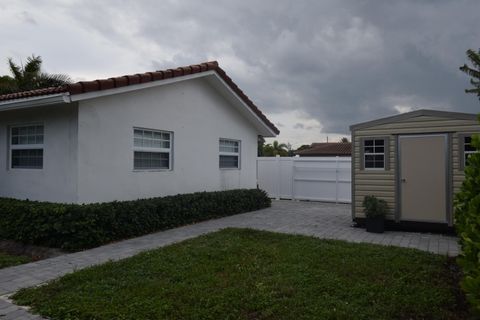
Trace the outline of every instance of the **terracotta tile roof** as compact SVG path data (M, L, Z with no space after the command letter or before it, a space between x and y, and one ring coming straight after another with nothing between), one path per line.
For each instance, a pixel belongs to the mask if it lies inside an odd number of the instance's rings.
M351 156L351 150L352 148L351 143L313 143L309 149L305 149L300 151L296 151L295 154L302 156Z
M252 101L248 97L233 81L219 65L217 61L211 61L203 63L158 71L123 76L105 79L99 79L91 81L82 81L57 87L52 87L41 89L2 95L0 95L0 102L9 100L13 100L32 97L62 93L68 93L71 95L117 88L126 86L155 81L160 81L166 79L204 72L211 70L215 71L225 82L242 100L271 130L279 135L279 130L275 127Z
M32 97L39 96L55 94L65 92L67 92L67 88L64 86L61 86L57 87L51 87L33 90L13 93L9 94L0 95L0 102L3 101L19 99Z

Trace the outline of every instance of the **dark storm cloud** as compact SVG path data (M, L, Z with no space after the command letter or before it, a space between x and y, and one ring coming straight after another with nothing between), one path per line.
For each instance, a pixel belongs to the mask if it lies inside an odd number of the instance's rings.
M63 72L84 78L101 75L111 75L165 68L209 60L218 60L220 64L249 96L269 115L284 113L299 110L321 123L323 133L348 133L348 125L414 108L430 108L478 113L480 105L475 97L466 95L463 90L469 86L468 78L457 69L466 61L464 53L468 48L480 48L480 35L478 31L478 16L480 4L477 0L441 1L252 1L187 1L90 1L27 3L23 7L16 2L12 3L9 10L38 25L34 31L35 38L48 41L34 41L20 53L24 56L39 52L48 61L63 68ZM55 25L44 28L46 20L57 16L59 41L51 41L51 35ZM0 35L21 38L21 31L12 31L13 21L8 34ZM6 43L15 47L15 42L2 41L0 48L9 49ZM298 119L292 119L290 127L296 126ZM24 32L33 36L31 28ZM26 46L24 40L16 46Z
M395 107L430 108L478 112L478 100L463 93L468 79L457 70L465 60L464 50L480 45L480 35L476 32L480 7L478 1L385 2L373 1L351 2L274 2L231 4L220 7L197 2L188 4L191 10L185 12L183 6L173 10L175 16L183 12L183 17L170 26L168 22L157 24L152 21L142 28L142 34L163 45L182 48L174 62L187 63L196 59L215 57L215 52L228 57L225 67L240 84L267 112L274 113L295 109L301 109L320 121L325 132L347 133L350 124L396 113ZM165 42L155 36L164 33ZM249 72L240 68L254 70Z

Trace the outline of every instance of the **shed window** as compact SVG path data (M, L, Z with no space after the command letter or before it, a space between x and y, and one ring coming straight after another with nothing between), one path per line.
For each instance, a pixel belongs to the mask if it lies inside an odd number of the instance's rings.
M236 169L240 168L240 141L236 140L226 139L219 139L219 167L222 169Z
M173 133L164 131L146 129L134 128L134 170L171 170L172 150L172 145Z
M385 139L365 139L364 142L364 167L367 169L385 169Z
M464 142L464 158L463 156L464 165L465 167L468 163L468 159L472 154L477 152L477 149L471 144L472 142L472 137L470 136L465 136L464 139L463 144Z
M10 152L11 168L34 169L43 169L44 129L44 125L30 125L28 126L17 126L11 127L10 134Z

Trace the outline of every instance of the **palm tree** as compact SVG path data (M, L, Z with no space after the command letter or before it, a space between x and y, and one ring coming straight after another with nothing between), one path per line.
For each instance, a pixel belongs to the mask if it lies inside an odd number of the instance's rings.
M259 135L258 137L257 144L257 156L262 157L260 156L264 156L264 150L265 140L263 136Z
M279 143L276 139L272 144L268 144L264 146L263 155L266 156L278 156L276 155L283 156L288 156L287 145L283 143Z
M25 65L17 65L12 58L7 59L11 75L0 76L0 94L5 94L10 93L58 86L72 82L68 75L60 74L49 74L41 71L42 60L40 56L31 55L33 56L27 58Z
M475 88L465 90L466 93L470 93L477 94L480 100L480 48L478 52L476 52L473 50L469 49L466 53L467 57L471 62L473 66L471 67L465 64L459 68L460 70L471 76L470 82Z

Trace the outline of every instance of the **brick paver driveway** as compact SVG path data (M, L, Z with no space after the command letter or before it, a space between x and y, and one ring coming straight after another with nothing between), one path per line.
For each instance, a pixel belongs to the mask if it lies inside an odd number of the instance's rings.
M354 242L362 242L414 248L439 254L454 256L458 254L457 238L449 236L430 234L399 232L386 232L382 234L371 234L362 229L351 227L350 205L313 202L281 201L273 201L272 207L266 209L204 222L160 232L107 245L93 249L61 256L36 262L0 270L0 296L4 297L0 302L0 319L41 319L10 303L5 297L21 288L33 286L43 283L78 269L112 260L116 260L132 256L142 251L163 246L228 227L245 227L278 232L308 235L323 238L344 240Z

